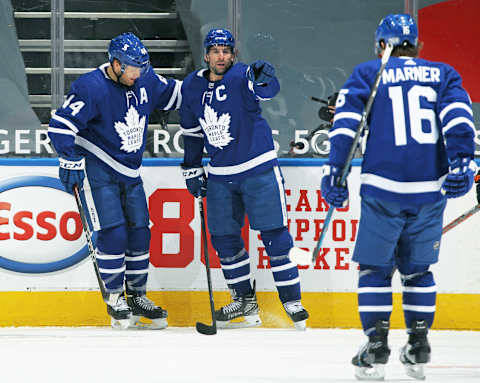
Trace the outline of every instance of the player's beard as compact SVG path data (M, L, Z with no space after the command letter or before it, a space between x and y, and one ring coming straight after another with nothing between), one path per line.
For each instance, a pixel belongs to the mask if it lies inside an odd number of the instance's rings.
M233 64L232 60L227 62L225 62L225 66L220 70L217 69L216 65L212 65L211 64L210 69L215 75L219 76L222 76L230 69Z

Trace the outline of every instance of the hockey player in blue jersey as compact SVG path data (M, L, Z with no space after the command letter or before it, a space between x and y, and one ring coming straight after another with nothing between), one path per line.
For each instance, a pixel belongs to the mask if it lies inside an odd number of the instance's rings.
M215 312L218 327L253 326L261 324L255 291L255 284L251 285L250 259L240 235L246 212L252 229L259 230L269 258L275 283L283 306L298 329L304 329L308 313L302 306L298 267L289 260L289 251L302 251L293 247L293 242L287 228L287 218L283 177L279 168L270 127L261 115L260 100L269 100L279 92L279 85L272 66L267 62L259 60L249 66L242 63L235 63L235 40L227 29L212 29L204 40L205 58L208 68L196 71L186 77L182 86L183 99L180 114L185 151L182 167L188 190L196 197L207 195L208 224L212 243L218 254L225 279L232 294L233 301ZM202 152L205 147L211 159L208 165L208 183L202 164ZM233 324L229 321L243 316L244 322Z
M100 272L107 292L119 298L107 306L107 311L112 319L112 326L124 328L136 325L141 316L152 319L152 328L164 328L167 324L167 312L146 297L146 286L148 273L150 236L148 207L140 173L142 157L145 147L148 119L154 108L166 110L178 108L181 102L181 82L156 75L149 64L149 54L141 41L133 33L124 33L112 39L108 49L109 62L78 78L72 85L66 101L52 116L48 130L49 136L59 156L60 165L59 176L67 191L71 193L75 184L81 189L81 196L92 226L97 233L96 256Z
M361 171L361 217L353 258L360 266L358 285L358 306L363 329L369 340L352 360L358 379L382 380L390 352L387 340L392 303L391 277L398 268L403 288L403 311L409 337L405 346L401 349L400 358L408 375L418 379L425 378L423 365L430 360L430 346L426 335L434 320L436 293L435 281L429 267L438 261L443 215L447 199L463 196L471 188L475 171L474 154L474 126L470 99L463 87L459 74L449 65L417 58L419 49L417 27L411 16L405 14L387 15L379 24L375 35L376 53L381 57L387 43L391 43L394 49L381 78L368 120L369 130ZM336 186L380 65L379 59L358 65L341 90L336 105L334 124L329 134L331 150L321 183L322 194L331 206L340 207L348 200L348 189Z

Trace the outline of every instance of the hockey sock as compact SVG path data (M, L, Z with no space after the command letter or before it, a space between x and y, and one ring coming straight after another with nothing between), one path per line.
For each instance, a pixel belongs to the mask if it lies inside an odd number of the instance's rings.
M104 229L98 231L97 244L97 253L96 257L101 277L105 284L105 287L108 292L120 292L124 290L125 258L126 230L124 225L120 225L112 228Z
M126 264L126 269L125 273L126 285L127 292L135 292L144 295L146 292L146 287L148 275L149 262L150 256L149 252L132 252L128 251L125 256Z
M139 228L132 228L128 230L128 248L126 252L126 270L125 274L126 282L126 287L128 292L136 292L142 295L146 293L146 287L148 275L149 263L150 256L149 252L150 232L147 227L143 227Z
M266 251L269 256L272 273L279 296L282 303L300 300L301 298L300 280L297 265L291 262L288 256L289 251L293 246L293 242L287 228L283 228L267 231L262 231L261 235Z
M392 310L392 291L391 282L393 271L391 267L381 267L365 265L360 265L360 269L358 285L358 307L364 333L368 336L376 335L375 324L380 320L384 320L389 321Z
M123 285L124 280L125 268L125 254L109 254L102 252L97 248L96 253L97 261L101 277L105 285L106 290L111 293L123 292L124 288Z
M401 277L403 288L403 308L405 321L407 329L410 329L413 321L418 320L425 320L429 328L431 327L434 319L436 304L436 287L433 275L430 271L425 271L406 275L402 274Z
M211 238L212 244L216 250L219 256L223 274L229 289L234 291L235 296L244 296L248 295L253 291L250 283L251 276L250 269L250 258L248 252L245 250L243 241L239 235L216 236L212 234Z

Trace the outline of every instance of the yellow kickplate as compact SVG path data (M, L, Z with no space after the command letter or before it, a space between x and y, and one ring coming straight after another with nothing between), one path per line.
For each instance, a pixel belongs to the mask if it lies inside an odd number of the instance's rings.
M98 291L70 291L36 292L1 292L0 297L0 305L2 312L0 319L0 326L110 326L110 320L106 312L106 307ZM302 303L311 316L307 321L307 327L318 328L361 328L357 307L357 297L355 293L318 293L308 292L302 294ZM197 321L210 323L211 317L208 293L203 291L156 291L148 293L149 298L168 311L168 326L194 326ZM480 294L438 294L434 328L439 329L472 330L480 330ZM279 328L293 328L293 324L285 312L276 292L257 292L262 327ZM394 295L394 310L391 318L392 328L405 328L401 308L401 293ZM215 292L214 297L216 309L230 302L230 294L226 292Z

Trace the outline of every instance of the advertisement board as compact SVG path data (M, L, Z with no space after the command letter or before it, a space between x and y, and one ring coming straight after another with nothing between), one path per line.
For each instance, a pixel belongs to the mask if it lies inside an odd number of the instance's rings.
M88 292L96 295L98 288L81 227L81 223L73 197L65 192L57 177L58 169L54 160L43 160L43 166L16 165L11 160L8 166L2 166L0 181L0 291L18 294L24 292L79 293ZM195 201L186 189L176 160L168 161L145 161L142 172L150 213L150 226L152 233L148 290L162 299L171 294L199 293L203 296L207 288L199 213ZM356 161L348 180L350 195L350 205L335 212L315 266L299 266L304 300L318 303L327 296L331 306L348 296L353 325L358 324L355 315L355 294L358 275L357 264L351 261L360 217L359 177L360 169ZM321 232L328 207L319 189L322 160L283 160L282 169L285 180L289 229L296 246L313 251ZM479 244L474 233L480 215L470 218L444 235L441 245L440 262L433 266L440 296L454 294L457 302L470 298L477 299L480 292L480 275ZM252 274L256 281L258 295L269 301L278 301L267 255L258 232L245 226L243 233L246 247L250 254ZM448 201L445 217L446 223L460 215L477 203L473 189L466 197ZM228 301L227 289L214 248L209 244L213 289ZM402 292L397 275L394 279L394 293Z

